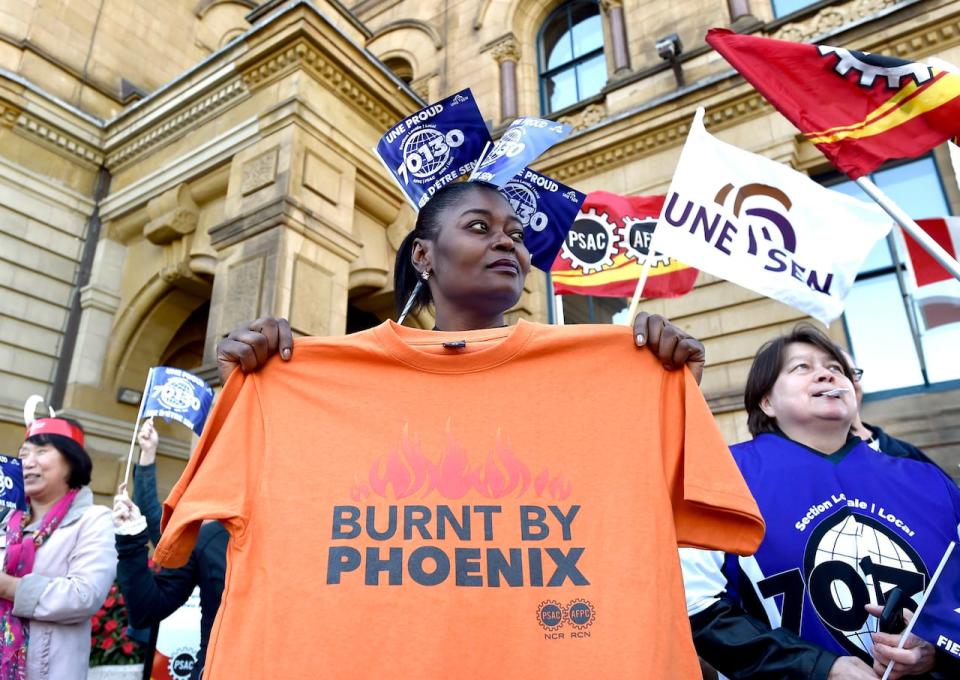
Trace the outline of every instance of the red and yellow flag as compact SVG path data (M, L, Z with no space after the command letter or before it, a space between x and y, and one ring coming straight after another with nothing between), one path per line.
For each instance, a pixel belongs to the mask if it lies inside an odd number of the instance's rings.
M664 202L664 196L625 196L600 191L589 193L551 269L554 293L589 295L605 297L629 297L633 295L645 259L649 251L649 244ZM655 252L642 297L677 297L691 291L699 270Z
M814 45L736 34L726 29L710 29L706 41L717 51L776 108L796 126L841 170L854 179L870 173L888 159L916 157L960 133L960 76L925 64L841 48Z

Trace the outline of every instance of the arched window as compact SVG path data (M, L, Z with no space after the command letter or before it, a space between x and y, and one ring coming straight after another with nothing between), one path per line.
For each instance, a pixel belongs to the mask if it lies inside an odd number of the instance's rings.
M410 63L402 57L388 57L383 61L384 65L388 68L400 79L409 85L413 78L413 69Z
M544 115L559 110L599 93L607 82L607 70L603 47L603 34L599 3L589 0L574 0L565 3L552 12L542 26L538 39L538 56L540 76L541 106Z

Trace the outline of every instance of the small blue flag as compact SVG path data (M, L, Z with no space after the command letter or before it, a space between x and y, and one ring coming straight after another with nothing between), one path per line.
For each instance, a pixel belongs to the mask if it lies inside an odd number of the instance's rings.
M168 421L175 421L181 423L200 435L213 401L214 394L212 389L200 378L184 370L162 366L152 368L146 393L142 418L161 417Z
M525 168L500 190L511 205L523 224L525 245L531 254L532 264L545 272L550 270L586 196L581 193L529 168Z
M0 508L17 509L26 510L28 506L24 491L24 483L21 460L15 457L0 456Z
M395 124L380 140L375 151L416 209L422 208L432 195L443 186L472 171L485 146L492 140L471 91L466 89L430 105Z
M522 117L516 119L492 148L480 159L469 179L483 181L501 188L505 185L548 149L568 136L573 128L569 125L537 118Z
M960 550L956 550L956 543L951 542L928 588L927 593L912 623L912 633L930 643L936 648L960 660Z

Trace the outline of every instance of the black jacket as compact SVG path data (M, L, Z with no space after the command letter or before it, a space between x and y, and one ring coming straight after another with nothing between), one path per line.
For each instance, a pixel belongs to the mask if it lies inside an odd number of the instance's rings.
M156 575L147 567L148 535L147 530L132 536L117 535L118 568L117 577L126 600L130 623L137 628L147 628L158 624L185 603L196 586L200 587L201 619L201 636L198 660L191 677L196 680L203 668L209 635L221 600L224 586L228 532L219 522L209 522L201 526L196 544L186 565L176 569L163 569Z

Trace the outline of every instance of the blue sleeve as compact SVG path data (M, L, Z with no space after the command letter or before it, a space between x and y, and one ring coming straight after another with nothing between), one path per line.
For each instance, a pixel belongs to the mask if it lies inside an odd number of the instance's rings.
M150 541L155 547L160 540L161 530L161 506L157 495L156 478L156 464L142 466L137 463L134 467L134 500L147 522L147 530Z

